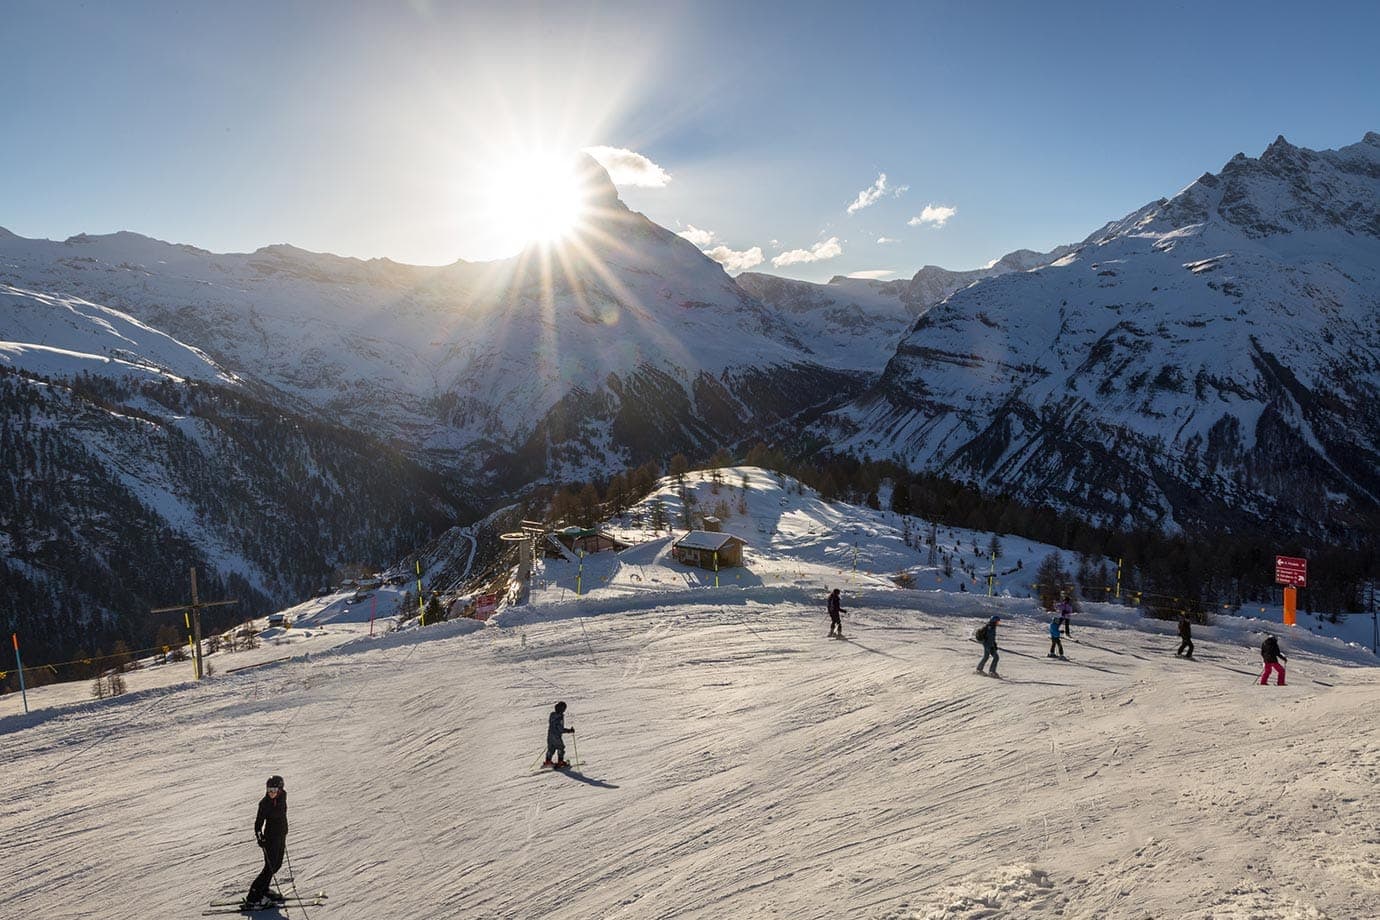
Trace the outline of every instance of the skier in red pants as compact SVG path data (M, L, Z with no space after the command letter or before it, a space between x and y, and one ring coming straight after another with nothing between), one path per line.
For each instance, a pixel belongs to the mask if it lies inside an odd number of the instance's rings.
M1271 671L1277 671L1276 685L1285 686L1285 670L1280 661L1287 661L1287 657L1280 650L1278 640L1275 636L1269 635L1262 644L1261 651L1264 667L1260 680L1260 685L1266 685Z

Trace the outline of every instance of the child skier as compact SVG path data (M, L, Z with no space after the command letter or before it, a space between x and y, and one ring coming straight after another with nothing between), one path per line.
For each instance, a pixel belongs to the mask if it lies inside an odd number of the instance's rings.
M259 804L254 826L255 835L259 846L263 849L264 868L252 884L241 906L242 909L255 910L266 909L285 900L280 893L270 888L270 884L282 864L285 855L288 826L284 782L282 776L274 775L267 780L265 794Z
M1065 655L1060 636L1060 625L1061 617L1056 614L1051 619L1049 626L1049 633L1051 640L1051 647L1047 657L1053 658L1058 657L1064 659Z
M988 673L993 677L998 677L997 668L999 659L996 635L1000 617L993 615L985 626L979 629L979 637L983 644L984 654L976 669L977 673L984 673L983 667L990 658L992 663Z
M556 703L553 711L548 717L547 747L545 759L543 766L552 767L559 769L569 767L569 763L565 760L563 734L568 733L574 733L574 728L567 728L564 724L564 714L568 705L563 701ZM554 754L558 759L552 760Z
M831 621L829 637L843 638L843 634L840 615L847 610L840 607L840 589L834 588L828 596L827 608Z
M1280 650L1278 640L1274 635L1269 635L1262 644L1261 651L1264 667L1260 680L1260 685L1266 685L1271 671L1277 671L1276 686L1285 686L1285 668L1278 662L1282 660L1287 662L1287 657Z

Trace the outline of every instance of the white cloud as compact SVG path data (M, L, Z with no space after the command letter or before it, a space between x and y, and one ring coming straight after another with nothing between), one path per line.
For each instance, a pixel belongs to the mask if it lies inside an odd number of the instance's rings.
M702 248L709 245L715 241L716 235L712 230L704 230L697 228L693 225L686 225L686 229L679 232L679 235L698 247Z
M901 240L894 238L890 238L885 236L881 236L875 241L879 244L888 244L897 243Z
M845 277L856 279L879 280L895 274L895 270L863 270L850 273Z
M935 227L942 227L957 211L956 207L927 204L919 216L911 218L907 223L911 226L920 226L929 223Z
M628 186L654 188L665 187L672 179L671 175L647 157L639 153L627 149L604 146L594 146L583 150L603 166L616 186Z
M882 197L886 189L886 174L882 172L872 186L859 192L857 198L847 206L847 213L851 214L870 206Z
M843 250L837 237L831 237L826 240L815 244L809 249L795 249L780 254L772 259L772 264L777 267L783 267L795 264L817 262L834 258L842 254Z
M858 193L857 197L846 209L850 215L875 203L887 192L887 178L885 173L880 173L877 179L872 186ZM891 190L892 197L898 197L908 190L910 186L900 186Z
M703 251L705 255L722 265L727 272L734 273L739 273L755 267L765 261L761 248L755 246L749 249L741 251L735 251L724 245L720 245Z

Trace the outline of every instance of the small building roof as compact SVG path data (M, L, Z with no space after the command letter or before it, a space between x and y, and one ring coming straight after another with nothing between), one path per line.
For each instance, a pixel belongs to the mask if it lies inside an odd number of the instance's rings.
M674 546L679 547L713 551L721 550L729 541L736 541L745 545L747 542L738 537L728 533L693 530L675 542Z

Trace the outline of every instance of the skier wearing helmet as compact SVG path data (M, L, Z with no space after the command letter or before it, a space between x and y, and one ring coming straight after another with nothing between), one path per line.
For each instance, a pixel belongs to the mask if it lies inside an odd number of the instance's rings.
M286 838L288 830L286 796L283 778L275 774L267 780L265 794L259 804L254 826L255 835L259 846L263 849L264 868L252 884L242 905L242 909L261 910L282 902L284 898L279 892L270 888L271 883L282 864L286 850Z

